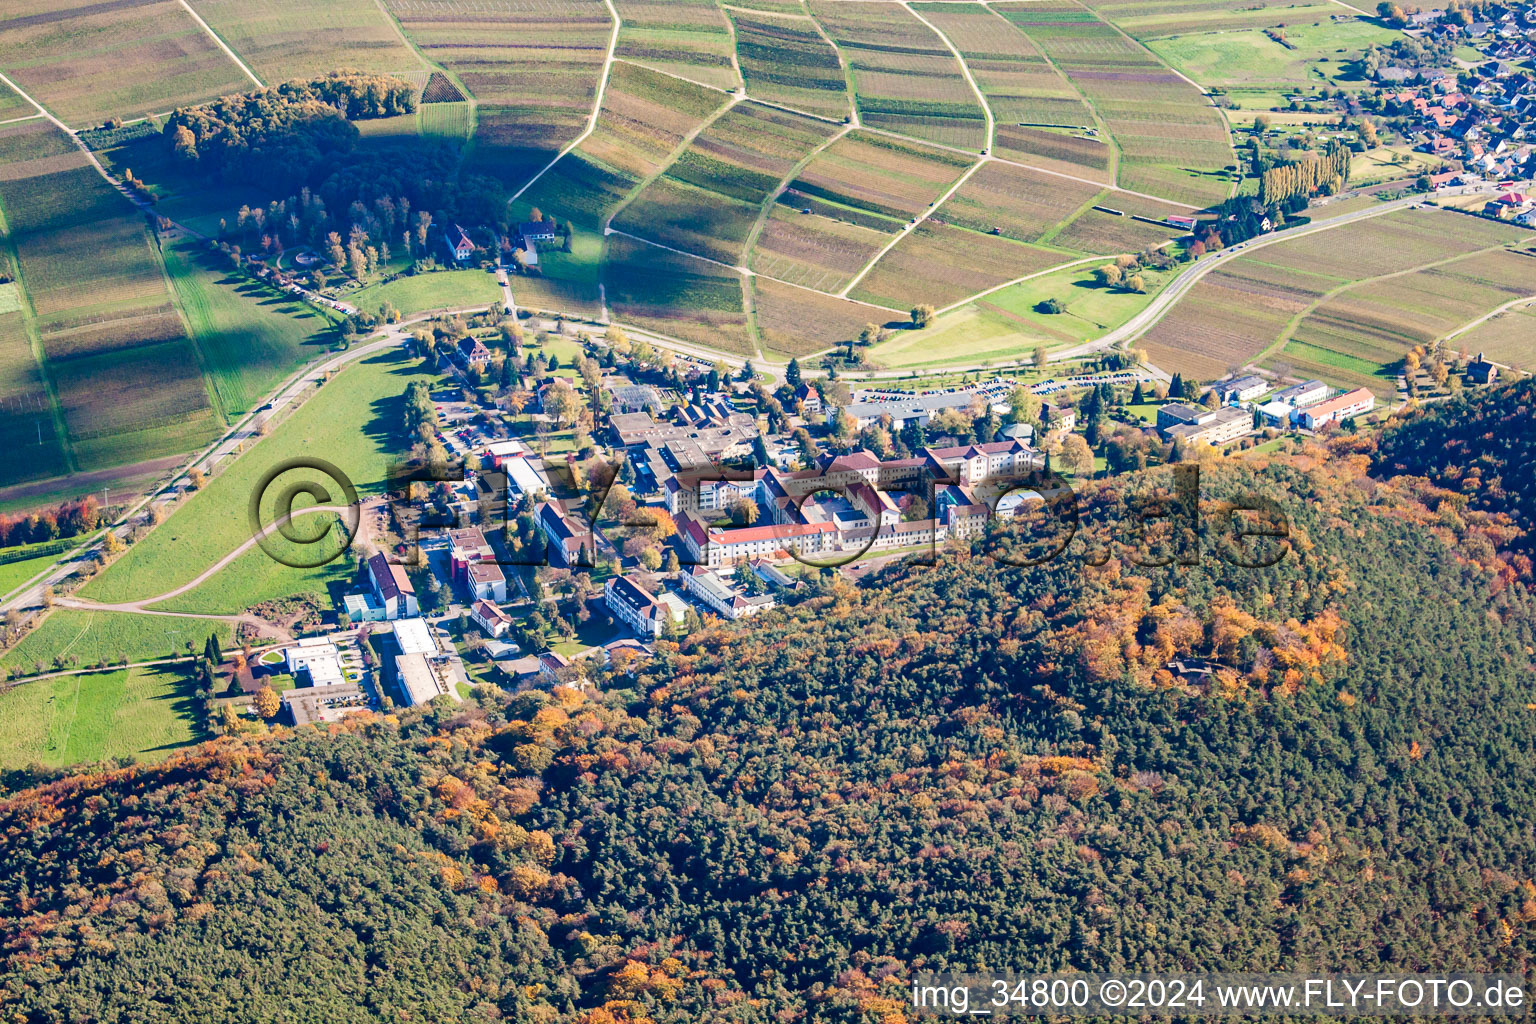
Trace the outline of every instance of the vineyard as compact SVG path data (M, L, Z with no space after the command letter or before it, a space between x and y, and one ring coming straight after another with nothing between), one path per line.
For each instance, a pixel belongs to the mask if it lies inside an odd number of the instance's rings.
M732 35L723 12L712 0L614 0L622 23L616 53L619 57L721 89L735 88L741 82L732 63Z
M249 87L251 81L183 7L172 0L97 3L86 0L43 0L0 6L0 65L20 86L66 122L93 126L112 116L129 119L202 102Z

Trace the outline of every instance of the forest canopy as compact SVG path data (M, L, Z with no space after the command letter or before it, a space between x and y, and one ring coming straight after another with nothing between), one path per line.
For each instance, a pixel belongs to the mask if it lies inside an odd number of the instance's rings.
M401 78L341 70L307 82L290 82L172 112L162 133L174 157L184 165L224 182L263 182L290 189L310 180L321 167L351 153L360 135L350 121L410 113L416 109L416 86Z
M1205 467L1205 501L1258 491L1283 504L1292 523L1290 556L1256 571L1210 557L1191 567L1140 568L1118 552L1095 568L1082 556L1103 547L1128 491L1165 489L1167 469L1107 482L1083 494L1084 533L1060 559L1028 569L1000 564L1005 535L943 553L934 564L896 563L857 586L828 576L800 602L735 626L709 625L598 690L478 691L472 701L252 739L225 739L156 767L118 767L39 783L0 801L0 999L19 1019L439 1019L586 1024L801 1021L902 1024L906 980L920 969L1527 971L1536 947L1536 791L1530 786L1536 719L1529 709L1536 608L1527 589L1507 586L1443 534L1417 486L1365 479L1368 457L1345 448Z

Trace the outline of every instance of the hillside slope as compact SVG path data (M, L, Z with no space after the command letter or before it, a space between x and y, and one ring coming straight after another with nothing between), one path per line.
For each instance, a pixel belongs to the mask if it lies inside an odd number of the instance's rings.
M1209 556L1197 568L1138 570L1117 558L1094 570L1076 552L1030 570L955 551L931 567L895 566L861 589L831 582L792 610L693 636L602 699L533 693L253 741L224 741L156 767L119 769L51 782L0 802L0 1000L17 1019L181 1020L858 1021L902 1021L903 982L919 968L1523 970L1535 947L1532 665L1536 610L1523 588L1493 589L1491 576L1415 521L1425 511L1410 490L1364 483L1362 460L1313 452L1263 468L1207 468L1207 498L1255 489L1279 499L1293 521L1294 553L1272 569L1240 570ZM1206 679L1174 679L1163 666L1177 655L1208 657L1221 667ZM1088 522L1105 524L1121 511L1113 492L1086 495Z

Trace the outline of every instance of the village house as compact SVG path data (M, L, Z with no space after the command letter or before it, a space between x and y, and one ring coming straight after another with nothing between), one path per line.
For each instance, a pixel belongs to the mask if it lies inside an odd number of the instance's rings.
M474 245L467 233L460 225L454 224L444 231L444 244L453 263L465 263L473 257Z

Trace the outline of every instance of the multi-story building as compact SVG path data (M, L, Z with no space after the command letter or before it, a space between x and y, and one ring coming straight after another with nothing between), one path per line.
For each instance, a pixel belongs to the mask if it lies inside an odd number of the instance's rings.
M495 639L505 635L510 628L513 620L501 608L487 600L482 599L475 602L470 610L470 618L490 637Z
M712 611L728 620L734 620L755 614L774 606L777 602L771 594L747 595L712 570L696 566L681 576L684 589Z
M1171 440L1181 440L1188 443L1222 444L1253 432L1253 414L1248 410L1229 406L1214 410L1184 405L1170 405L1159 408L1159 424L1165 437Z
M1272 401L1283 402L1295 408L1303 408L1314 405L1327 399L1332 389L1321 380L1310 380L1285 388L1272 396Z
M419 615L419 604L412 584L403 565L392 563L380 552L369 557L367 568L375 601L383 610L382 619L392 620Z
M1375 396L1368 388L1357 388L1328 401L1302 411L1298 418L1301 426L1308 430L1316 430L1330 423L1342 421L1369 411L1374 408Z
M1234 405L1241 402L1250 401L1264 394L1270 387L1268 380L1258 375L1248 375L1217 383L1213 386L1223 405Z
M566 568L593 562L594 545L591 532L567 512L559 502L548 500L537 507L535 520L547 543L547 551L550 564Z
M664 631L671 612L669 607L660 603L654 595L627 576L616 576L608 580L604 589L605 603L614 616L638 632L653 637L659 637Z

